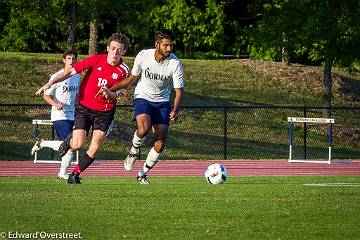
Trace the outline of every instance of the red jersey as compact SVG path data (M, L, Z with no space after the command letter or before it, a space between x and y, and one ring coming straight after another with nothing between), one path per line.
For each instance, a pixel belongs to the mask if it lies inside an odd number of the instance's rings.
M96 111L108 111L116 107L116 100L111 100L106 98L101 94L97 94L102 86L109 88L118 83L126 78L129 72L128 66L124 63L122 59L118 65L114 66L108 63L107 62L107 54L95 54L76 63L72 65L78 74L79 73L85 70L88 70L82 80L80 86L78 97L78 103Z

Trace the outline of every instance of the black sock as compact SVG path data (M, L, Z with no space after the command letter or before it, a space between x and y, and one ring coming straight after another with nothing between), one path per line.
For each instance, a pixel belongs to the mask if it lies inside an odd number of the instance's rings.
M91 165L95 158L93 158L89 157L87 153L85 153L85 155L79 160L79 164L78 165L82 173L87 167L89 167Z

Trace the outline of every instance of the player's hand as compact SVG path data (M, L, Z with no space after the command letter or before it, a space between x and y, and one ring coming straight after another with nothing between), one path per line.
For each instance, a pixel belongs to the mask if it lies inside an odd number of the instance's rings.
M171 121L176 121L178 118L178 112L176 111L172 111L171 110L170 115L169 117Z
M102 95L107 99L109 99L110 91L108 88L104 87L102 87L101 91L102 89Z
M52 105L58 110L62 110L63 108L63 104L60 102L56 102Z
M50 83L52 82L49 82L47 83L40 88L34 93L37 95L39 95L43 92L50 88L52 84Z
M102 86L96 95L96 97L99 95L101 95L105 97L107 99L111 98L112 96L112 91L106 87L103 86L103 88Z

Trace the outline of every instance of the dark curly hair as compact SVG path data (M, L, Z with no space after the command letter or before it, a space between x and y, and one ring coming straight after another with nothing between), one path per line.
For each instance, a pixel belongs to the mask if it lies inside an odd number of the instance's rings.
M63 59L67 58L65 57L69 55L74 55L75 59L77 58L78 54L76 50L72 48L65 50L63 54Z
M173 41L174 40L174 36L172 32L168 30L164 29L164 30L157 31L155 34L155 42L161 42L162 39L169 39Z
M107 41L107 46L109 46L112 41L114 41L124 44L125 49L129 48L130 44L130 39L125 35L121 33L115 33L111 35Z

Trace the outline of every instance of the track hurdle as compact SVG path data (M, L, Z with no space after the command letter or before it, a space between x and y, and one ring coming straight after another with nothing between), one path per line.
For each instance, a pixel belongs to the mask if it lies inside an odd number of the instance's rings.
M289 158L288 162L307 162L320 163L324 163L331 164L331 153L333 142L333 129L334 119L326 118L315 118L295 117L288 117L288 119L290 130ZM293 159L292 156L293 135L293 132L294 124L297 122L306 124L307 123L324 124L328 124L327 132L328 150L328 156L327 160L320 160L300 159Z
M34 119L33 118L32 123L34 126L34 138L36 142L39 139L40 125L51 126L51 128L53 124L52 124L51 120L38 119ZM38 158L38 154L37 150L34 154L34 163L61 163L61 160L39 160ZM72 164L77 164L79 159L79 152L77 149L76 153L76 157L75 162L73 160ZM52 136L54 140L54 135L55 134L52 134L53 136Z

